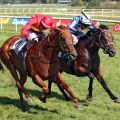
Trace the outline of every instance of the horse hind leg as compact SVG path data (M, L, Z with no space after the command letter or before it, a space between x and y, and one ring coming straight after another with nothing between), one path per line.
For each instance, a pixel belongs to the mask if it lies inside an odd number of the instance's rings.
M19 70L20 79L20 83L22 87L24 88L24 84L25 84L27 79L27 75L25 74L24 73L22 70ZM22 89L20 89L21 93L20 91L21 94L24 92L25 97L31 102L33 101L32 97L23 89L23 90L22 92Z
M48 93L49 93L48 88L45 84L44 82L38 74L36 75L33 77L32 76L33 80L33 81L35 84L43 89L44 95L39 97L39 98L44 104L46 101L46 100Z
M0 61L0 70L4 71L4 69Z
M21 72L19 69L20 81L21 85L24 89L24 84L25 84L27 79L27 75L25 74L24 73L21 69ZM24 94L27 99L31 102L33 101L32 97L24 90ZM20 88L20 90L22 94L22 90Z
M21 84L16 71L15 66L14 68L13 64L10 63L10 61L5 62L4 60L4 62L5 64L8 69L15 80L17 88L18 88L19 98L20 96L20 103L23 110L25 107L24 101L22 95L21 94L21 90L25 95L26 97L29 96L26 92Z
M51 91L52 81L48 80L48 88L49 90L48 95L51 95Z

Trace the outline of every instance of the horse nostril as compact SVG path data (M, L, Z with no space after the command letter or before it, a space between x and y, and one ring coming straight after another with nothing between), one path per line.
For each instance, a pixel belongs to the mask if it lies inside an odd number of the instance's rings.
M110 49L109 52L110 57L114 57L116 53L116 51L112 49Z
M77 56L76 54L70 54L70 58L73 60L76 60Z

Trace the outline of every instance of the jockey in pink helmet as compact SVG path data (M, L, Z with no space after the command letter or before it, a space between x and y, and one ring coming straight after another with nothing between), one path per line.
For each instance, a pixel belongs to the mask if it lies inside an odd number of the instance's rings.
M39 39L41 39L39 40L44 39L45 36L46 35L42 32L47 29L52 29L54 25L53 24L53 19L49 16L47 16L39 14L36 14L32 15L30 19L26 25L21 29L21 32L22 36L26 38L31 41L33 40L38 41Z

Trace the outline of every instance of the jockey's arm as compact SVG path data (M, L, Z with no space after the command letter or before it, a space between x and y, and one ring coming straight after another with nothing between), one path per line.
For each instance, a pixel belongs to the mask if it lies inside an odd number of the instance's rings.
M75 16L77 17L74 17L72 21L69 25L69 28L75 31L79 30L78 29L78 27L80 20L79 16Z
M29 30L35 25L36 21L35 22L34 18L30 18L30 19L26 25L21 29L21 32L22 36L23 36L30 40L32 39L29 35Z

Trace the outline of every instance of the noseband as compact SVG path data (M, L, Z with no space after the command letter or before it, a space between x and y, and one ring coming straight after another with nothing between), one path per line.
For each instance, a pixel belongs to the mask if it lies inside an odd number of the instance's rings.
M98 39L100 48L106 49L105 48L109 45L115 44L109 40L108 39L107 43L105 47L101 40L102 33L107 31L111 32L108 30L102 30L102 31L99 36Z

